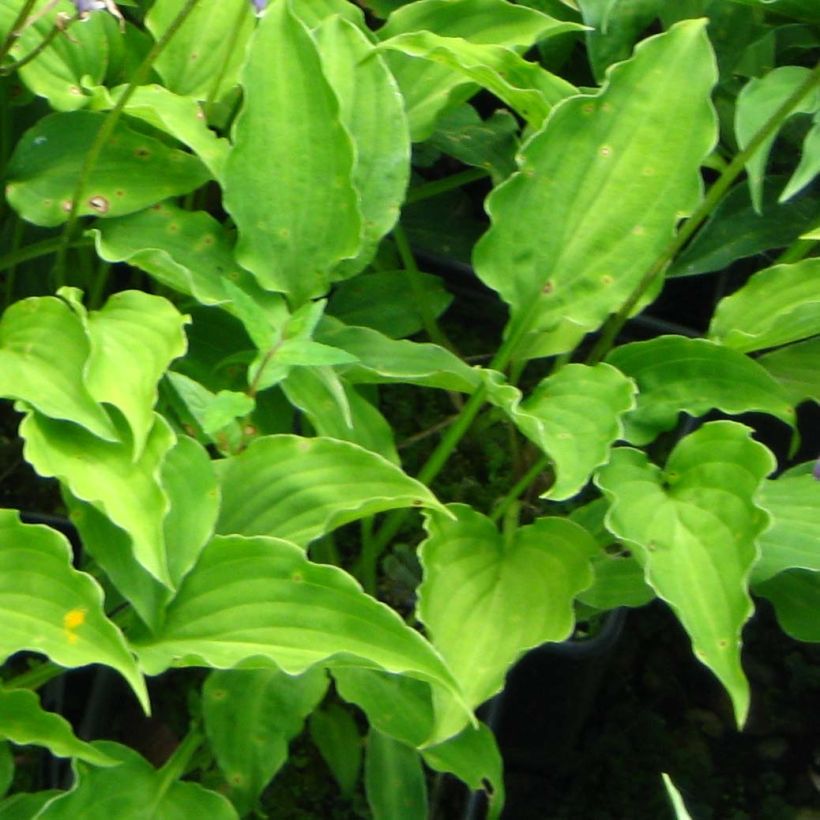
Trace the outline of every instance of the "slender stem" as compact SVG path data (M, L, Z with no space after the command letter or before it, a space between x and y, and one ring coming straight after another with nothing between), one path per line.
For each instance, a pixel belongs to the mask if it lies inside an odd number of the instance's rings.
M471 168L445 178L422 184L410 190L406 198L406 205L434 197L451 190L459 188L469 183L489 176L489 171L479 168Z
M244 0L237 1L237 15L232 26L226 53L230 55L234 53L245 18L250 12L248 5ZM206 115L209 114L210 110L214 103L218 98L219 91L227 71L230 60L226 58L221 64L219 71L216 74L214 82L209 90L208 94L203 106Z
M154 63L200 0L188 0L160 38L154 45L136 70L130 82L106 117L85 157L73 194L67 220L62 235L55 264L55 280L57 287L65 283L65 265L67 251L71 243L78 219L80 203L92 173L98 161L103 148L108 142L121 116L128 101L135 92L147 79Z
M0 62L1 64L19 36L23 26L36 4L37 0L26 0L20 11L12 24L11 28L0 46Z
M163 799L168 789L184 775L188 768L191 758L201 745L204 739L204 733L197 727L193 727L158 772L159 780L152 796L152 805L148 807L147 816L155 816L155 811Z
M24 262L54 253L59 247L62 241L62 237L53 237L27 246L18 250L14 250L0 258L0 271L13 267ZM92 246L94 243L92 239L80 238L70 243L69 248L80 248Z
M16 280L17 262L8 266L5 285L5 306L9 306L13 300L14 290ZM24 237L25 224L22 220L15 218L12 233L12 253L18 251Z
M78 21L81 17L79 12L68 19L62 26L55 23L53 27L38 45L38 46L19 60L13 63L4 65L0 70L0 75L8 75L30 63L38 56L49 47L59 34L66 31L74 22Z
M743 150L736 155L710 189L701 204L686 222L672 241L647 270L636 287L618 311L605 325L599 338L586 360L589 365L601 360L611 349L617 336L629 317L630 313L647 290L713 211L735 180L743 171L748 161L756 152L779 128L799 103L820 81L820 62L807 79L790 95L754 136Z
M5 689L37 689L49 681L66 671L65 669L50 661L46 661L25 672L18 675L3 684Z
M814 239L797 239L794 243L783 251L774 262L773 265L787 264L797 262L807 257L814 247L818 245L818 240Z
M111 268L111 264L107 262L101 262L98 267L88 298L88 305L89 309L95 310L101 307L106 286L109 280Z
M507 511L529 487L545 470L549 466L551 459L547 456L542 454L538 459L527 471L513 486L493 510L489 517L492 522L496 523L502 519Z

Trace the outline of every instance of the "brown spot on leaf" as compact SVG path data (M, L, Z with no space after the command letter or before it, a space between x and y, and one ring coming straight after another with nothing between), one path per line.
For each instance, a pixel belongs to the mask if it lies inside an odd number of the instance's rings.
M96 212L100 214L104 214L108 212L110 207L109 200L105 197L100 195L96 195L89 198L88 203L91 208Z

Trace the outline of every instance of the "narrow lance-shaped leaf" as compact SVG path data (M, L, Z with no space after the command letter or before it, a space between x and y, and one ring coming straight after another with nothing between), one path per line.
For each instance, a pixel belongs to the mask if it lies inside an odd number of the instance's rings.
M428 817L426 782L420 756L416 750L371 728L367 741L365 755L365 788L370 809L374 820L392 820L400 817L409 820L424 820Z
M709 333L712 338L729 347L746 352L778 346L820 334L820 258L809 258L796 263L777 265L757 272L739 289L718 303L711 322Z
M795 412L786 392L757 362L741 353L703 339L689 339L679 336L662 336L655 339L619 346L606 358L608 362L636 381L638 386L637 407L625 417L626 440L642 446L676 425L681 411L694 417L701 416L715 408L731 414L755 411L769 413L794 428Z
M331 703L313 712L309 721L310 735L337 782L343 796L351 797L359 780L362 754L362 738L356 721L349 710L335 703Z
M377 454L347 442L322 438L302 438L291 434L256 438L243 453L215 463L223 500L217 531L222 534L269 535L288 539L305 546L312 540L341 525L386 510L407 507L426 507L444 511L443 507L426 487Z
M749 707L749 687L740 663L740 633L753 608L747 589L749 573L758 555L754 541L767 524L767 516L753 501L761 481L775 467L772 453L749 437L750 429L732 421L710 422L682 440L674 449L664 471L649 463L643 452L624 448L615 450L609 464L598 472L598 483L612 503L606 524L616 536L624 540L643 564L648 582L672 607L692 640L695 655L715 673L731 696L738 725L744 724Z
M66 539L59 533L44 526L21 524L15 510L0 510L0 608L4 627L0 634L0 655L4 658L22 650L41 651L59 665L73 668L95 663L105 664L119 671L130 685L144 708L148 711L148 696L144 681L120 631L104 616L102 591L94 579L71 566L71 549Z
M244 101L234 129L234 144L224 172L224 204L239 228L238 261L256 276L264 288L285 293L296 306L328 291L331 269L342 259L356 255L360 247L361 221L357 195L353 185L354 151L352 140L341 122L338 100L324 75L316 45L302 23L291 14L286 0L274 0L258 24L243 72Z
M583 329L594 329L625 300L672 239L677 221L696 206L702 193L699 166L716 141L716 121L709 97L717 74L703 19L681 22L666 33L641 42L633 58L610 69L606 86L594 97L574 97L558 105L543 128L524 147L519 157L520 171L496 189L486 203L493 224L475 248L474 259L477 274L511 306L514 321L533 331L569 322Z

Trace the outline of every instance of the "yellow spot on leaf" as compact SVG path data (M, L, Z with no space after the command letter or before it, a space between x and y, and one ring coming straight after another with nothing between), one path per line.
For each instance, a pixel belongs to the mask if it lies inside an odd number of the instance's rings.
M77 628L81 626L85 621L86 615L86 610L78 608L69 610L63 617L63 624L68 642L72 644L76 643L78 639L76 632Z

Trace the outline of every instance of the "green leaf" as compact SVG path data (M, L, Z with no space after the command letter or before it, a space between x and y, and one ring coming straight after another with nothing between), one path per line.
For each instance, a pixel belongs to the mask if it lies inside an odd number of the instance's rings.
M548 641L562 641L570 635L574 626L573 599L593 581L587 557L594 546L590 535L578 525L561 518L542 518L504 538L490 520L464 504L447 505L455 520L436 514L426 515L427 538L419 549L425 577L418 591L418 615L427 628L434 646L438 649L461 686L468 705L477 706L501 689L507 669L528 649Z
M252 811L262 791L288 758L288 742L301 732L304 719L322 698L329 682L323 669L315 669L295 678L275 669L229 669L210 672L203 688L202 704L204 723L210 746L230 787L229 796L240 815L244 816Z
M0 799L6 794L13 780L15 772L15 761L9 742L2 742L0 745ZM2 817L2 804L0 804L0 817Z
M39 815L40 810L53 798L59 796L62 792L55 790L47 790L34 793L17 793L0 802L0 820L32 820Z
M820 622L817 617L818 607L820 603L820 573L806 570L790 570L780 573L766 581L755 585L755 593L769 600L774 607L778 622L782 629L794 639L807 642L820 642Z
M0 395L25 402L47 416L72 422L85 428L98 437L112 442L118 440L118 433L105 411L98 405L85 386L84 371L90 351L90 344L80 318L64 300L53 297L32 297L15 303L6 309L0 321Z
M799 164L779 198L779 202L785 202L808 186L820 172L820 96L818 96L813 126L806 135L803 142Z
M425 680L459 698L459 689L436 651L391 609L363 593L359 585L340 568L310 563L298 545L267 537L217 536L206 546L196 567L184 580L176 597L168 607L164 629L156 637L133 642L145 670L154 675L174 664L229 668L242 664L247 667L269 668L275 664L288 674L300 674L316 664L359 665L399 673Z
M606 461L612 444L623 435L622 416L635 406L635 385L607 363L591 366L570 363L538 384L532 394L519 404L520 392L511 386L488 380L489 399L503 408L521 431L541 448L553 461L556 475L554 484L541 496L561 500L575 496L587 482L595 469Z
M332 703L325 708L315 711L311 716L309 721L311 737L331 771L339 786L343 796L350 797L354 791L359 778L362 758L362 742L356 722L348 710Z
M384 41L379 48L396 50L409 56L427 60L446 67L488 90L515 111L533 128L540 127L554 105L579 91L572 84L545 70L536 63L526 61L510 48L498 45L473 43L461 37L443 37L428 31L400 34Z
M168 90L177 94L212 101L218 100L236 84L245 55L246 46L254 29L254 18L250 4L220 0L199 0L184 22L155 61L154 66ZM153 3L145 19L146 26L156 40L162 36L183 9L186 0L164 0L160 3Z
M20 424L20 435L25 440L24 457L41 476L58 478L79 499L91 503L131 536L133 553L137 561L156 578L168 587L172 587L162 523L169 506L168 499L158 481L158 472L165 457L177 438L163 418L157 414L140 459L134 462L130 445L104 442L71 423L51 420L32 411Z
M419 0L396 10L377 34L383 42L398 35L426 31L442 37L461 38L475 44L490 44L500 47L530 47L540 39L579 29L579 25L556 20L532 9L498 0ZM388 63L404 96L413 141L425 140L433 132L437 116L448 107L463 101L475 93L476 87L447 67L397 54L389 55Z
M374 820L394 820L398 818L405 820L426 820L428 814L426 782L419 752L372 728L367 739L365 762L365 787L369 806Z
M796 405L807 399L813 399L820 403L820 338L814 338L784 347L764 355L757 359L781 385L792 402Z
M120 631L104 616L102 591L93 578L72 568L70 545L61 534L44 526L21 524L15 510L0 510L0 607L4 627L0 635L0 654L4 658L23 649L44 653L59 665L72 668L100 662L115 669L127 680L144 709L148 712L148 697L144 681Z
M343 261L335 276L345 278L359 272L371 261L381 240L395 225L408 183L410 172L410 138L403 100L395 80L381 55L376 52L363 32L352 23L333 15L314 33L325 74L339 102L339 114L341 121L353 139L356 155L352 176L352 182L359 196L362 220L362 245L354 259Z
M746 352L778 346L820 334L820 258L810 258L791 264L776 265L757 272L738 290L718 303L711 321L709 332L710 337L730 347Z
M773 480L764 481L756 501L771 517L771 526L758 537L760 557L752 572L752 582L757 584L787 569L796 568L820 572L820 486L820 482L810 474L798 475L785 475Z
M237 260L255 275L264 288L285 293L296 306L327 291L332 269L343 259L358 254L362 227L357 194L353 186L354 146L342 123L338 101L323 73L316 45L302 23L292 15L285 0L275 0L260 20L247 57L242 80L245 93L243 106L234 129L234 144L224 171L224 204L239 229Z
M158 820L199 817L215 820L238 820L238 815L224 796L192 782L184 782L169 778L162 770L157 770L133 749L109 741L97 741L93 745L102 752L123 761L117 766L103 769L77 765L77 779L73 788L48 803L36 817L46 820L109 820L113 817L128 818L150 818Z
M361 275L340 283L335 287L328 304L328 313L348 325L368 327L394 339L400 339L411 335L423 329L424 325L417 303L422 298L431 314L436 317L445 311L452 301L452 296L444 287L439 277L427 274L407 271L381 271Z
M603 89L594 97L575 97L558 105L544 127L525 145L519 156L520 171L494 190L486 204L493 223L474 250L476 274L511 306L515 324L528 330L548 329L569 321L586 330L597 328L609 313L622 304L673 237L677 221L695 208L701 198L700 164L715 144L716 124L709 97L717 75L703 20L683 21L664 34L642 41L632 59L613 68Z
M679 336L661 336L649 341L629 344L617 348L606 358L608 362L636 381L639 389L637 408L625 418L626 440L639 445L649 443L662 432L675 428L680 411L697 418L716 408L730 414L758 411L771 414L791 427L795 426L795 413L786 393L766 371L752 359L738 352L703 339L689 339Z
M735 132L739 146L744 149L752 139L785 101L809 76L812 70L798 66L780 66L761 78L752 78L743 88L738 96L735 111ZM758 213L761 207L762 182L770 151L777 135L773 132L760 146L745 164L753 204ZM816 92L805 97L791 114L812 113L820 107L820 95Z
M52 754L61 757L74 757L101 766L115 765L116 761L91 745L79 739L74 733L70 724L61 716L43 709L35 692L21 689L9 690L0 688L0 736L20 745L32 744L48 748Z
M110 262L126 262L147 272L162 285L192 296L203 305L225 304L232 296L224 287L227 279L248 292L254 283L254 279L235 262L233 255L233 244L223 226L207 213L186 211L170 202L163 202L131 215L97 222L91 232L95 238L96 249L100 257Z
M687 810L681 794L667 773L662 773L662 779L674 811L676 820L691 820L691 816Z
M47 115L26 132L17 144L8 166L7 201L24 219L37 225L51 227L66 221L74 192L88 148L96 137L106 115L92 112L79 111ZM208 180L209 174L200 160L132 129L121 121L106 143L85 187L83 201L79 203L78 214L111 217L132 213L162 200L195 190Z
M378 455L350 443L324 438L303 438L292 435L274 435L255 439L243 452L215 464L223 499L217 530L220 534L268 535L287 539L304 546L314 539L344 524L386 510L407 507L426 507L440 510L444 509L427 488Z
M625 448L614 450L610 464L600 470L597 481L611 502L606 526L625 542L644 566L646 578L658 595L670 604L692 640L695 655L715 673L731 697L738 725L742 727L749 709L749 687L740 663L740 633L753 608L747 590L748 576L757 556L755 539L766 526L768 517L753 501L761 481L775 467L772 453L749 437L750 429L734 422L723 421L706 424L677 444L663 470L650 463L642 452Z
M503 777L503 762L493 733L486 725L480 724L478 728L467 727L458 735L439 745L428 747L422 751L422 756L426 764L437 771L453 774L465 783L473 791L483 790L487 793L489 806L486 820L498 820L503 809L505 797Z
M338 15L340 19L356 25L368 34L368 30L366 26L362 9L346 0L291 0L292 11L308 28L314 29L329 18Z

